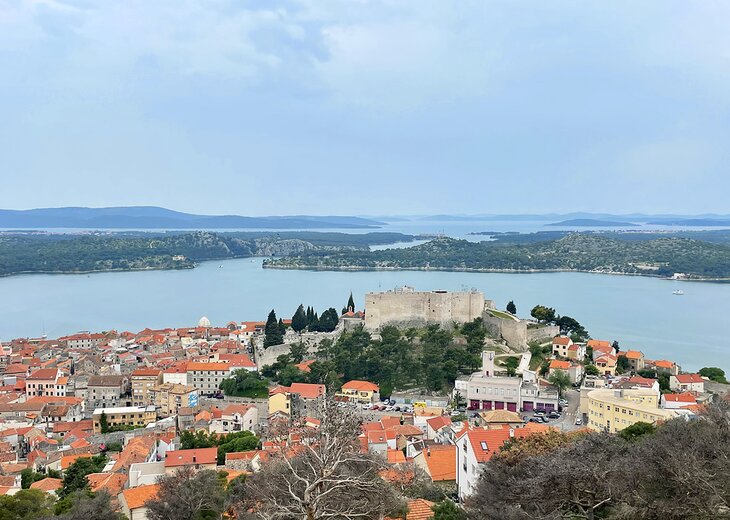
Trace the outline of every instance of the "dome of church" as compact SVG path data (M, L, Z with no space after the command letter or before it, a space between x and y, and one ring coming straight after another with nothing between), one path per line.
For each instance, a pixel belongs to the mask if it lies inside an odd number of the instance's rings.
M198 323L198 327L209 328L211 327L211 323L209 319L205 316L201 318Z

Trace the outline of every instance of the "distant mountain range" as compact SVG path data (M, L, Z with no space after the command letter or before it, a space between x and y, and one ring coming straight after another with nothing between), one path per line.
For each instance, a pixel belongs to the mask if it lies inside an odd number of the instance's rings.
M627 222L622 222L609 220L589 219L571 219L558 222L546 224L546 226L585 227L632 227L639 226L639 224Z
M233 215L219 215L215 216L190 214L152 206L87 208L81 207L48 208L25 210L0 210L0 228L20 229L25 228L134 229L298 229L349 228L353 229L374 228L382 226L382 222L370 219L352 216L282 216L252 217Z

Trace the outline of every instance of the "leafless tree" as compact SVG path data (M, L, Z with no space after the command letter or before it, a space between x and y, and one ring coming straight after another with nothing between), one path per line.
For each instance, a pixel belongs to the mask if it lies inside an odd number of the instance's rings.
M727 404L711 406L704 417L688 421L682 418L672 420L658 427L655 431L632 442L603 433L582 436L547 453L539 450L536 456L513 459L496 457L487 464L474 495L467 502L469 517L475 519L521 520L526 519L579 519L646 520L713 519L730 518L730 432Z
M206 470L197 472L189 466L185 466L172 475L163 477L158 482L160 487L157 497L147 502L146 506L148 510L147 516L152 520L192 520L206 518L220 518L226 507L224 490L216 471Z
M274 456L265 465L262 471L249 477L246 482L246 494L250 499L247 507L257 518L265 520L358 520L381 519L401 505L392 488L378 476L385 464L380 458L361 453L358 437L361 431L361 421L349 408L341 408L330 398L324 400L318 410L321 423L314 429L301 424L273 430L270 437L278 446Z

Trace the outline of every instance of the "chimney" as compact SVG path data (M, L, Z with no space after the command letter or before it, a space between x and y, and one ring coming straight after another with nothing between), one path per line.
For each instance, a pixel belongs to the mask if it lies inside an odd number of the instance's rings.
M196 457L194 454L193 457L192 461L195 463L196 461Z
M427 457L430 457L431 456L430 447L427 447Z

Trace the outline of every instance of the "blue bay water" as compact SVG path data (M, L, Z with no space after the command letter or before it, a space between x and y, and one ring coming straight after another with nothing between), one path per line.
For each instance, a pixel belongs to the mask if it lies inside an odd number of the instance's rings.
M320 312L328 306L342 309L351 290L359 306L363 305L365 293L408 284L420 290L477 288L503 308L511 298L515 301L520 315L527 316L533 305L542 304L554 307L559 313L577 318L595 338L619 341L623 349L641 349L650 359L667 358L680 363L687 371L707 366L719 366L730 371L730 341L727 334L725 314L730 307L730 284L674 282L651 278L574 273L507 274L418 271L327 272L261 269L261 259L239 259L203 263L197 269L178 271L154 271L81 275L25 275L0 279L0 340L45 334L54 337L83 330L132 330L195 325L201 316L207 315L214 324L223 325L230 321L264 320L269 310L275 308L279 316L290 317L299 303L315 306ZM682 288L684 296L672 296L672 291Z

